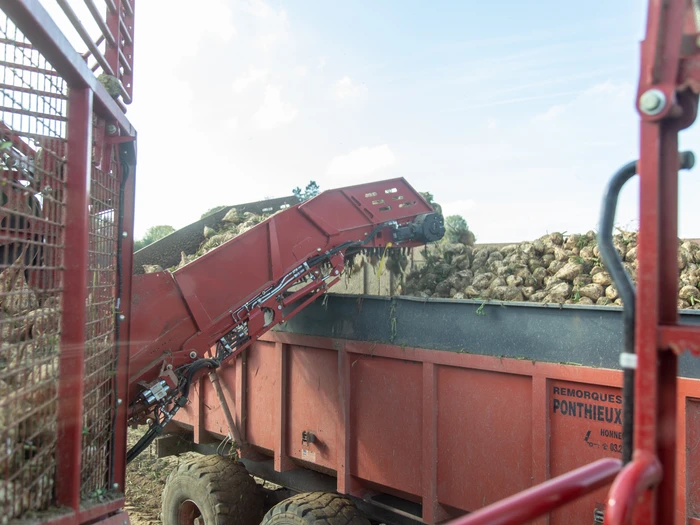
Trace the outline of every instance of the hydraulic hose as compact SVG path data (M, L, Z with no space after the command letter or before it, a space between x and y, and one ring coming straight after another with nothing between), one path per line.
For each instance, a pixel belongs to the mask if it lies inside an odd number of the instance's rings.
M636 362L635 347L635 289L630 277L624 268L622 260L613 243L613 232L616 209L620 191L627 182L636 174L637 162L633 161L625 165L613 175L605 191L598 236L599 246L605 264L618 290L623 302L623 352L620 358L620 362L623 369L623 450L622 454L623 465L631 460L633 448L634 395Z
M191 364L186 370L181 388L180 395L175 402L175 405L167 415L164 420L155 423L150 427L133 447L127 452L127 464L129 463L145 450L162 431L166 424L170 421L180 408L187 403L191 384L196 373L203 368L219 368L220 362L216 359L200 359Z

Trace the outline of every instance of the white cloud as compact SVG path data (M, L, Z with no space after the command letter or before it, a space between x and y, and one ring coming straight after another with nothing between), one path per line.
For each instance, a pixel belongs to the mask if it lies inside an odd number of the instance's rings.
M207 23L202 26L207 28L207 32L213 34L222 41L230 40L236 33L236 29L232 22L232 11L224 2L216 1L209 4L211 10L205 13L204 19ZM198 16L202 17L201 12ZM191 8L188 12L192 12ZM190 19L190 24L193 22Z
M304 77L306 76L308 72L308 68L305 66L298 66L294 69L294 73L298 76L300 77Z
M234 132L237 131L239 124L239 119L236 117L232 117L224 121L224 129L230 132Z
M264 50L268 50L272 48L278 40L279 36L273 33L262 35L257 39L258 46Z
M566 105L560 104L551 107L545 112L535 116L535 121L552 121L558 118L566 109Z
M321 57L318 62L317 68L320 70L326 69L325 68L327 64L327 58L325 57Z
M264 130L277 128L292 121L298 115L298 110L289 104L283 102L280 95L281 91L279 87L270 86L266 86L265 91L265 96L263 104L253 116L252 120L258 129Z
M248 71L235 79L232 86L234 93L239 94L243 92L249 86L258 81L264 82L267 77L267 71L263 69L257 69L252 66L250 66Z
M282 9L277 10L262 0L247 0L238 4L241 11L253 17L252 27L254 28L255 35L254 40L258 47L264 50L269 50L279 42L287 35L289 24L286 11Z
M335 96L339 99L344 99L357 98L362 96L367 92L367 88L364 84L356 84L350 77L346 75L337 82L335 86Z
M601 108L610 106L622 108L627 111L630 105L629 100L634 100L633 91L633 85L626 83L613 83L609 81L597 84L583 91L567 103L553 105L546 111L535 116L533 120L536 122L550 122L560 119L568 114L583 115L589 115L596 112Z
M440 202L443 213L444 216L455 215L460 215L468 219L468 212L476 207L476 201L472 199L467 199L465 200L460 200L449 202L444 203Z
M274 15L275 11L268 3L262 0L248 0L240 3L240 5L242 10L256 17L261 18L266 18Z
M364 147L356 149L345 155L340 155L333 158L330 163L327 170L327 174L336 179L351 179L358 182L363 178L367 177L380 170L394 165L396 161L395 156L387 144L374 147Z
M494 129L498 128L499 124L498 120L492 117L487 119L487 128L490 129Z

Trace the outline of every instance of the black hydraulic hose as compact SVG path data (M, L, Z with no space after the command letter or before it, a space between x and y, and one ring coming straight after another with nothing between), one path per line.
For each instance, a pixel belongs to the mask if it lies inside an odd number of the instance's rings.
M187 403L192 380L197 372L204 368L219 368L220 362L216 359L201 359L191 364L186 371L180 397L176 401L171 413L171 417L183 406ZM148 447L153 441L162 431L165 425L170 419L169 417L166 421L158 423L154 423L144 434L139 440L127 453L127 465Z
M181 393L182 397L188 398L190 388L193 377L197 372L203 368L217 368L220 366L220 362L216 359L201 359L196 361L190 365L185 374L185 381Z
M633 161L625 165L613 175L604 194L598 238L599 248L603 257L605 265L613 280L623 301L623 351L620 361L623 371L623 451L622 456L623 464L630 462L634 448L633 436L634 428L634 401L636 358L635 347L636 293L631 278L625 270L622 260L613 243L613 233L615 214L620 192L624 186L637 172L637 162ZM690 151L679 153L679 169L687 170L694 166L694 154Z
M625 165L613 175L606 189L604 196L598 235L598 243L605 265L609 272L623 302L623 353L621 357L621 364L623 368L623 436L622 455L623 465L631 461L633 447L634 388L636 364L634 360L635 346L635 289L631 279L623 265L622 260L613 243L613 232L616 209L620 191L627 182L636 174L637 162L633 161Z
M160 425L154 423L148 430L139 440L128 452L126 458L127 464L137 457L141 452L146 449L160 432Z

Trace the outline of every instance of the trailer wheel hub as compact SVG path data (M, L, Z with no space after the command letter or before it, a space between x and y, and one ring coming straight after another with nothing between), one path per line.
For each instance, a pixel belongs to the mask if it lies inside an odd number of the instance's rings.
M178 525L204 525L201 511L193 500L186 500L181 504L178 515Z

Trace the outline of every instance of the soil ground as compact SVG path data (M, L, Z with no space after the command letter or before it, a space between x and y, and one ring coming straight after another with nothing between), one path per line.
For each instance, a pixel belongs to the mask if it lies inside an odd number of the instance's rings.
M172 470L178 466L180 462L197 454L190 453L162 458L156 457L155 445L151 445L127 466L126 483L126 509L133 525L160 525L161 495L168 476ZM143 429L129 429L127 439L129 448L136 443L143 433Z
M154 443L137 457L127 466L125 495L126 501L126 508L132 525L161 525L161 495L167 479L171 471L178 467L181 462L200 455L194 452L183 453L179 456L157 457ZM127 436L127 444L129 448L136 444L145 430L144 428L134 429L129 428ZM255 481L269 492L281 489L281 487L254 476Z

